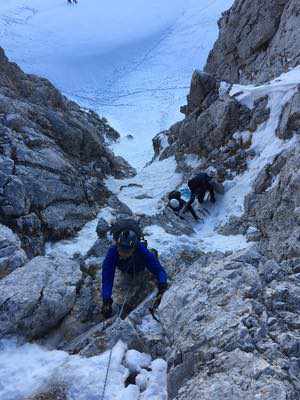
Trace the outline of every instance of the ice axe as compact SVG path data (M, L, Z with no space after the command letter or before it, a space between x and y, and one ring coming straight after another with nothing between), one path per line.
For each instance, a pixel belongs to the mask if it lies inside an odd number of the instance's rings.
M161 324L161 322L159 318L155 315L155 313L161 302L163 293L158 292L158 294L156 296L152 305L149 309L149 311L154 320Z

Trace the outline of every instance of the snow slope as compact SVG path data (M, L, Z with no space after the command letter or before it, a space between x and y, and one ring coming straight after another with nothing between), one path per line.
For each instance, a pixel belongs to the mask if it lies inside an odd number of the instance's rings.
M50 389L63 388L69 400L84 400L101 399L106 372L109 360L109 352L94 357L86 358L75 355L70 356L62 351L49 351L35 344L20 344L12 340L2 340L0 344L0 400L23 400L34 393L47 393ZM166 382L167 366L166 362L160 359L152 361L150 356L136 352L128 351L125 344L118 342L113 349L104 400L166 400ZM126 387L125 382L131 371L138 371L137 385L130 385Z
M184 104L193 69L202 67L217 36L217 21L222 11L230 7L234 0L151 0L140 0L100 2L99 0L79 0L78 6L69 6L66 0L5 0L0 3L0 41L9 56L28 72L45 76L55 83L64 93L78 101L83 105L91 107L103 115L124 135L124 139L114 147L115 151L129 160L133 166L140 168L151 158L152 150L151 139L157 132L167 128L181 117L179 110L180 105ZM125 139L127 134L135 135L135 140Z

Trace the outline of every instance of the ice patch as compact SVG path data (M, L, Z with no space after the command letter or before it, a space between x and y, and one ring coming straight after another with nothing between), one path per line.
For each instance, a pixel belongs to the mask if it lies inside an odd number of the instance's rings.
M37 393L46 393L53 388L64 388L68 400L95 400L101 398L108 362L109 355L108 351L98 356L87 358L76 355L71 355L62 351L50 351L40 346L33 344L18 345L15 340L1 340L0 345L0 400L23 400ZM166 362L159 359L151 362L151 357L137 352L128 351L124 343L118 342L113 349L105 396L105 400L137 400L142 398L146 400L166 400ZM129 370L122 364L125 357L128 361L146 375L145 391L142 395L138 386L134 385L125 386L126 379L129 375ZM141 366L150 366L151 370L147 371L143 370Z
M182 178L181 174L175 173L176 165L175 157L171 157L162 161L156 161L145 167L133 178L122 180L117 180L110 178L106 181L106 185L114 194L118 195L119 199L123 202L137 215L155 215L163 206L162 198L170 191L174 189L181 182Z
M152 362L150 366L151 371L142 370L136 379L136 383L141 389L141 390L145 389L141 394L139 400L167 400L167 364L164 360L158 359Z
M152 360L151 361L151 357L147 354L138 352L139 351L133 350L128 350L126 354L125 361L125 365L129 368L130 372L136 373L142 371L140 370L144 368L144 369L149 367Z

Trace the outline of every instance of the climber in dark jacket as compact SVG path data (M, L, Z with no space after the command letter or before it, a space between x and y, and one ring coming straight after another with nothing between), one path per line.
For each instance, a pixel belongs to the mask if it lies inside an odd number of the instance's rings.
M169 193L168 198L169 202L168 203L168 207L172 209L181 219L184 219L180 213L180 211L185 212L189 211L192 215L195 220L198 220L199 218L191 205L188 206L186 201L182 199L180 191L173 191Z
M120 233L117 239L116 244L110 247L103 263L102 268L102 294L103 302L102 313L106 319L112 315L112 292L114 279L116 268L125 273L127 273L134 279L135 276L145 270L146 267L156 278L159 294L162 294L167 288L167 275L164 269L161 265L157 257L142 244L134 231L130 230L126 230Z
M210 195L210 201L214 203L215 203L215 199L214 188L211 182L212 179L208 174L204 173L199 173L199 174L195 176L195 177L188 181L188 186L191 192L191 196L190 199L184 209L188 209L194 202L197 196L199 203L203 203L205 196L205 195L208 191Z

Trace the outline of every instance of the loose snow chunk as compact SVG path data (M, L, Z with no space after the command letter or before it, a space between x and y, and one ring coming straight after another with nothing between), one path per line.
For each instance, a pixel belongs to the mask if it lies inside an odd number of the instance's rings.
M139 400L140 392L139 388L135 385L129 385L128 387L122 390L117 398L117 400Z
M151 356L145 353L141 353L135 350L130 350L126 352L125 362L127 367L129 368L130 372L135 373L140 372L142 368L148 368L152 361Z
M142 370L141 374L136 378L136 383L140 386L141 390L145 389L138 400L167 400L167 363L161 359L157 359L152 362L150 367L151 371Z

